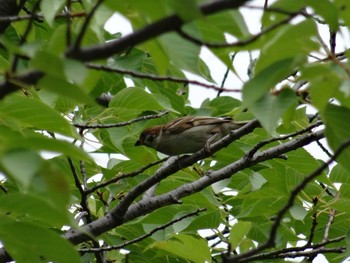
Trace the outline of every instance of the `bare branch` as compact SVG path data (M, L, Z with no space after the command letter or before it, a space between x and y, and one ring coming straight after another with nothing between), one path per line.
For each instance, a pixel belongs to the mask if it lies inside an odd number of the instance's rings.
M92 222L91 213L87 203L87 196L81 184L76 171L75 167L71 158L67 158L71 171L72 172L76 188L79 190L81 196L81 200L80 204L84 212L86 212L86 218L88 223Z
M161 113L153 115L148 115L136 118L125 122L121 122L112 124L95 124L91 125L87 124L72 124L76 127L82 129L100 129L111 128L127 126L133 123L139 122L141 121L159 118L169 113L167 112L169 111L162 111Z
M152 80L155 81L168 81L177 83L190 84L204 87L209 89L218 90L216 91L237 92L241 92L241 89L235 89L223 88L213 85L194 80L184 79L179 78L170 76L160 76L152 74L147 74L133 71L125 69L119 69L106 66L102 65L98 65L90 63L85 64L89 68L93 69L106 71L111 72L113 72L125 75L129 75L133 77Z
M335 209L331 209L331 212L330 210L328 221L326 225L325 226L324 232L323 241L324 242L328 241L330 228L334 221L335 217L336 211ZM335 197L336 200L340 199L339 198L339 193L337 193L337 195Z
M318 202L318 198L316 196L313 200L313 206L314 212L312 218L312 224L310 232L309 237L305 246L307 247L311 245L312 244L315 232L315 230L318 224L317 219L317 213L316 206Z
M289 138L297 136L307 132L309 132L313 129L323 124L321 123L323 122L319 121L307 127L306 128L293 133L278 137L276 137L266 140L260 142L253 147L247 154L247 155L250 159L259 149L268 144L276 141L280 141L289 139Z
M84 253L88 252L105 251L110 251L123 248L127 246L138 242L147 238L151 236L155 233L168 227L187 218L194 216L198 216L199 213L206 211L206 210L207 209L203 208L190 213L184 215L163 225L157 227L152 230L148 233L132 240L128 241L125 242L119 245L110 246L106 247L94 248L83 249L79 249L80 252Z
M129 173L124 173L120 174L113 178L109 180L96 185L86 190L85 189L85 193L89 194L101 188L105 187L109 185L117 182L122 179L127 178L133 177L138 175L142 173L148 169L167 160L169 157L156 161L149 164L136 171Z

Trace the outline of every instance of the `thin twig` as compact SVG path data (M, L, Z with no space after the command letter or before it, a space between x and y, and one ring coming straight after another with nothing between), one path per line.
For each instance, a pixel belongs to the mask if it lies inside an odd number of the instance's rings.
M332 155L328 149L319 141L321 140L317 140L316 143L326 155L330 158L332 157Z
M336 44L336 38L337 32L332 30L331 28L329 32L330 34L329 42L330 48L330 50L332 54L335 54Z
M169 111L162 111L161 113L153 115L148 115L140 117L124 122L115 123L111 124L95 124L91 125L87 124L74 124L72 125L83 130L86 129L99 129L112 128L126 126L136 122L153 119L162 117L163 116L169 113L167 112Z
M269 237L267 241L256 248L249 251L236 256L231 256L223 259L225 263L232 262L242 262L244 259L256 254L261 251L274 246L275 244L275 239L277 234L277 230L281 224L284 214L294 205L294 201L297 196L306 186L310 182L320 174L326 169L327 169L329 165L333 163L336 159L346 148L350 146L350 139L342 144L340 146L335 152L332 158L331 158L312 173L308 176L303 179L301 183L300 183L291 191L290 196L285 206L280 209L276 216L276 218L271 228Z
M210 47L211 48L219 48L234 47L238 47L247 45L257 40L264 35L278 28L283 25L287 24L295 17L300 14L299 12L295 12L290 15L291 16L286 19L282 20L275 24L262 30L262 31L244 40L240 40L232 43L216 43L204 41L201 40L196 38L180 29L176 32L180 35L185 39L197 45Z
M85 162L82 160L79 161L80 167L80 171L82 175L83 179L83 184L84 190L87 189L87 179L88 181L86 170Z
M65 10L66 18L67 27L66 30L66 45L69 46L71 45L71 35L72 27L71 29L72 24L71 7L71 1L73 0L66 0L66 12Z
M6 187L2 185L0 185L0 189L6 194L8 193L8 191Z
M204 83L199 81L193 80L184 79L171 76L160 76L152 74L148 74L132 71L131 70L114 68L102 65L98 65L90 63L86 63L85 65L89 68L99 70L107 71L125 75L129 75L133 77L147 79L155 81L166 81L178 83L189 84L200 86L210 89L217 90L217 91L234 92L241 92L241 89L237 89L221 88L215 85L209 84Z
M310 232L308 240L304 247L306 247L310 246L312 244L315 232L315 230L318 224L317 219L317 212L316 207L318 202L318 198L317 197L313 199L313 206L314 212L312 216L312 223Z
M155 228L148 233L132 240L128 241L125 242L119 245L117 245L105 247L96 248L80 249L78 250L82 253L87 253L99 251L110 251L120 249L132 244L136 243L147 238L151 236L155 233L168 227L175 224L175 223L179 222L184 219L194 216L198 216L199 213L206 211L206 210L207 209L203 208L187 214L169 222L165 224Z
M28 14L30 15L14 16L1 16L0 19L0 23L7 22L14 22L26 20L39 19L44 19L44 16L40 14ZM68 16L71 18L81 17L85 17L86 16L86 12L79 12L71 13L69 16L66 12L64 13L55 15L55 18L67 18Z
M260 142L255 145L246 155L247 157L251 158L259 149L268 144L276 141L280 141L289 139L289 138L297 136L307 132L309 132L316 127L317 127L323 124L321 123L323 122L319 121L309 126L304 129L297 131L293 133L278 137L276 137L266 140Z
M19 46L23 45L26 41L29 34L31 32L32 26L35 20L35 18L34 18L30 20L29 21L25 30L23 34L20 39ZM19 55L15 54L13 62L11 67L11 71L14 72L15 72L18 64L19 58L20 58ZM33 13L37 11L38 10L40 6L41 0L38 0L35 4L32 11Z
M226 72L225 72L220 86L220 90L218 90L217 97L219 97L224 90L224 85L228 77L228 75L230 71L230 67L227 67ZM232 64L237 53L235 53L231 55L231 64Z
M98 8L103 2L105 0L98 0L97 2L92 9L88 14L86 17L85 21L78 35L73 47L73 50L78 50L82 42L82 41L90 22Z
M263 9L264 7L264 10L266 10L268 9L268 0L265 0L264 5Z
M247 258L245 258L238 262L250 262L256 260L272 259L277 258L285 258L290 257L294 258L297 253L303 253L306 251L310 253L311 254L299 254L297 255L304 256L311 256L316 251L320 248L324 248L324 246L340 242L345 239L345 236L341 236L330 240L326 242L322 242L312 245L306 245L299 247L293 247L281 249L281 250L264 253L257 254ZM318 251L317 253L322 253Z
M327 45L319 35L318 34L318 39L321 44L323 48L327 54L330 60L334 62L338 65L350 76L350 68L345 63L341 63L341 62L335 54L329 49Z
M81 197L80 204L83 210L83 216L86 220L87 223L91 223L93 221L91 216L91 212L88 206L87 197L87 195L84 190L80 183L80 181L72 160L71 158L67 158L68 162L74 178L75 184L81 195ZM104 263L103 254L99 251L95 251L97 252L94 252L96 258L96 262L100 263ZM99 249L99 245L98 241L94 240L92 242L95 249Z
M95 185L95 186L85 190L85 194L89 194L101 188L117 182L118 181L122 179L127 178L133 177L156 165L161 163L167 160L170 157L165 157L167 158L164 158L155 162L149 164L136 171L129 173L122 173L115 177L109 180L99 184Z
M333 224L336 212L336 210L335 209L331 209L327 223L325 226L324 232L323 241L324 242L328 241L329 233L331 225ZM336 200L340 199L339 198L339 193L337 193L337 195L335 197Z
M86 219L87 217L87 221L92 221L91 218L91 213L89 208L87 204L87 196L81 184L76 171L75 167L71 158L67 158L74 180L76 188L79 190L81 196L81 200L80 204L82 208L87 214Z

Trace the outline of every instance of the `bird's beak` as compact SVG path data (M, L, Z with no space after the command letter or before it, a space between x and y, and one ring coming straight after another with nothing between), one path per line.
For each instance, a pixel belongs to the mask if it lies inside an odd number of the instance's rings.
M141 140L137 140L134 145L134 146L138 146L143 145L142 141Z

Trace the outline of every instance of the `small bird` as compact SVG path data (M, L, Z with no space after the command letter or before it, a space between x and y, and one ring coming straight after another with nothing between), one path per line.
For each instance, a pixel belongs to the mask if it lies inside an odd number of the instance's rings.
M197 152L210 143L216 142L225 136L231 131L239 128L247 123L247 121L242 121L238 122L230 118L207 117L199 116L195 117L191 116L178 118L164 125L161 125L148 128L143 131L134 146L144 145L152 148L160 152L171 156Z

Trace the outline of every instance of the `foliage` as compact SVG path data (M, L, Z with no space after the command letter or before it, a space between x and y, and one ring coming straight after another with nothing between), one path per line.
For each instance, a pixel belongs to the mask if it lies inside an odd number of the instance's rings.
M0 262L50 262L221 262L284 261L291 258L302 258L311 261L320 254L330 262L339 262L349 256L350 160L350 68L346 41L350 28L350 3L345 0L278 0L263 6L243 0L227 1L181 0L135 0L127 1L101 0L65 1L31 0L19 2L25 7L18 11L13 0L8 0L8 15L0 17L0 169L2 173L0 201L0 239L4 247L0 251ZM150 148L133 146L143 129L186 115L230 116L238 120L252 120L248 124L233 132L222 140L192 155L167 159ZM134 32L129 35L113 34L103 28L106 22L116 11L131 23ZM204 46L228 69L220 87L210 72L211 62L200 55ZM204 99L200 108L192 107L188 92L199 97L204 89L215 90L217 97ZM259 28L248 27L249 11L261 13ZM244 82L236 87L225 81L228 72ZM248 67L246 76L242 75L242 61L236 59L242 53ZM314 146L311 154L304 147L310 144ZM6 14L6 5L1 3L1 14ZM321 153L327 156L327 161L318 159ZM109 161L106 165L99 163L101 159Z

